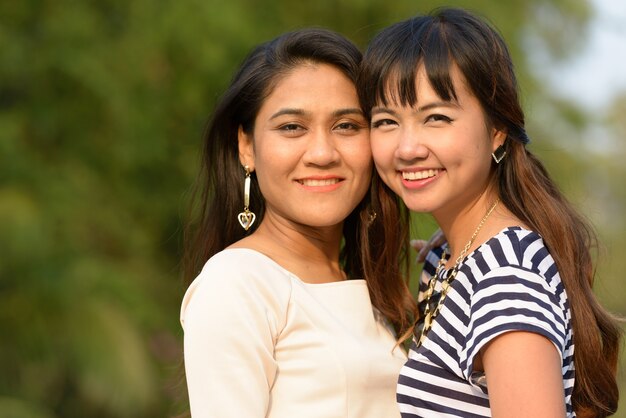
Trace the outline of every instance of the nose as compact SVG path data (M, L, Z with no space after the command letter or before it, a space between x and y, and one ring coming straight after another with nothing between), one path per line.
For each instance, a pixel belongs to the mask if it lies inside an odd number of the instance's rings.
M338 151L332 134L323 130L319 130L319 131L312 133L305 153L303 157L304 162L307 164L319 166L327 166L337 162L340 156Z
M396 158L405 161L412 161L425 158L428 156L429 150L425 143L425 139L418 129L415 129L411 127L405 127L399 131L398 145L395 154Z

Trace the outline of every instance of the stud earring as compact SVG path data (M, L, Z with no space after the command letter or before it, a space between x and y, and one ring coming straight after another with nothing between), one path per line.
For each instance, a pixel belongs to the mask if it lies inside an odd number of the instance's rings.
M244 211L238 214L238 220L240 225L244 228L247 232L254 222L256 218L255 214L249 210L250 192L251 173L247 165L243 168L245 169L244 190Z
M500 163L506 154L506 152L504 148L504 144L502 144L491 154L494 161L498 164Z

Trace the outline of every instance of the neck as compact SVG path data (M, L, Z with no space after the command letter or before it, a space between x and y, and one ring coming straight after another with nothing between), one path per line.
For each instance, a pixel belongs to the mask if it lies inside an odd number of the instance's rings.
M300 257L328 260L339 258L339 250L342 237L342 224L329 227L313 227L304 225L300 225L286 222L282 219L274 219L270 214L259 227L258 233L270 239L278 245Z
M441 211L434 215L448 242L450 254L447 264L448 267L454 264L456 259L459 257L466 246L471 243L467 249L466 255L473 251L489 237L492 235L493 229L489 226L490 219L494 214L495 210L492 210L497 199L496 193L484 193L462 209L458 210L451 209L444 213ZM473 234L477 234L472 241ZM481 224L484 218L484 222L481 226Z
M340 247L343 234L343 224L326 227L314 227L291 223L266 212L266 215L256 231L250 236L235 245L253 248L265 254L282 266L296 275L305 282L316 283L331 282L346 279L339 263Z

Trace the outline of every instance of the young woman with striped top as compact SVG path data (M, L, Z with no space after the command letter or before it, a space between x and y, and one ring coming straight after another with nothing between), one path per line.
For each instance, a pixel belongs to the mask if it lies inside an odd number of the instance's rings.
M448 245L429 255L420 292L421 322L416 328L409 358L400 375L396 395L403 417L602 417L616 412L618 393L615 377L620 334L616 321L598 304L592 292L594 269L590 252L595 240L590 227L563 197L538 159L525 147L528 142L511 59L501 36L484 21L461 9L441 9L431 15L413 18L385 29L372 41L365 55L358 88L364 109L371 112L371 142L375 164L384 184L379 185L377 196L381 216L397 216L394 206L397 194L411 211L432 213L447 238ZM386 232L385 241L406 240L406 228Z

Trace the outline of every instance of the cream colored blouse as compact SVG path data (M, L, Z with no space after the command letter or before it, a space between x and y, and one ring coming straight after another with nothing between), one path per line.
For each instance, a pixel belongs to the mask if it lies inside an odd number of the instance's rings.
M182 302L181 319L185 333L184 342L185 367L192 416L196 418L211 417L262 418L396 418L400 416L395 398L397 378L407 355L399 348L394 348L395 340L382 316L372 307L365 280L353 280L324 284L307 284L266 256L253 250L240 248L225 250L211 258L187 291Z

